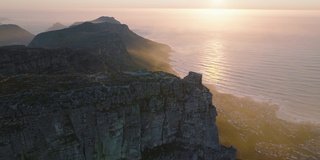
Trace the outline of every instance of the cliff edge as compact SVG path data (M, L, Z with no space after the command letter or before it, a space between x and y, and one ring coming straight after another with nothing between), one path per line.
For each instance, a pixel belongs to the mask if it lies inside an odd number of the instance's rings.
M40 75L20 75L1 77L0 82L0 151L1 159L85 159L200 159L234 159L237 150L231 148L221 147L219 143L218 132L215 122L217 114L216 110L212 103L212 95L207 88L201 84L201 75L191 72L186 78L181 79L173 75L162 72L139 72L125 72L127 73L80 74Z

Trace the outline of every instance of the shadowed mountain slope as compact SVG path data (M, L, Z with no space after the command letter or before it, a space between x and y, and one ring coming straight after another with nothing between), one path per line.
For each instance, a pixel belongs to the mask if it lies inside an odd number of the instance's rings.
M60 30L42 33L36 36L29 45L31 47L56 48L70 47L71 48L83 48L92 46L92 42L97 43L103 40L108 34L113 33L119 35L125 45L127 50L134 58L135 62L151 70L165 70L173 73L168 63L169 59L169 55L168 53L172 50L169 46L149 40L138 35L130 30L127 25L122 24L105 22L101 23L96 23L86 22L79 25Z
M84 41L80 44L92 43L92 47L80 48L75 48L79 45L74 46L74 48L56 48L52 49L36 48L29 48L22 46L8 46L0 47L0 73L4 75L27 74L25 73L40 74L81 73L113 72L126 71L134 71L142 69L136 63L135 64L127 51L121 39L118 35L110 33L105 37L108 37L98 43Z

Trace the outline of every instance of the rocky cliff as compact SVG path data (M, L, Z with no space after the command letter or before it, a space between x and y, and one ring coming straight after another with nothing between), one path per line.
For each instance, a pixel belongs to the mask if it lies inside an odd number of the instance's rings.
M36 75L26 74L0 77L0 159L46 159L109 159L113 160L124 159L234 159L236 150L232 148L227 148L219 146L218 132L215 122L216 110L212 103L212 96L208 89L201 84L201 74L191 73L185 78L181 79L173 75L161 72L152 73L148 72L141 73L131 72L126 73L80 74Z

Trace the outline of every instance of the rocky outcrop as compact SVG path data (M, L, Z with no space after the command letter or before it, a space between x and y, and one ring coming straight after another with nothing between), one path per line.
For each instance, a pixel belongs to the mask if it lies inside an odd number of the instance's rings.
M185 78L181 79L173 75L161 72L152 73L148 72L139 73L133 72L111 74L109 73L87 75L83 74L37 75L24 75L8 76L0 78L0 159L93 159L195 159L234 159L236 150L232 148L226 148L219 145L218 131L215 123L217 113L215 108L212 104L212 95L207 88L201 84L201 74L191 73Z
M5 25L0 25L0 46L13 45L28 45L34 37L34 35L22 28L16 25L12 24L3 24Z

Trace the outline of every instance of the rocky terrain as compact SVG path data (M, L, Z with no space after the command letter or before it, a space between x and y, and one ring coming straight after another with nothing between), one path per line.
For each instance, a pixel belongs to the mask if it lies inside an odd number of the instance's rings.
M102 74L87 74L33 75L28 74L2 77L0 83L0 151L1 159L116 159L234 159L236 150L232 148L226 148L219 145L218 131L215 124L216 110L212 103L212 95L207 88L201 84L201 74L191 73L182 80L173 75L161 72L153 73L146 72L142 73L126 72L128 73Z
M169 46L146 39L138 35L130 30L126 24L122 24L114 19L115 23L105 22L100 19L106 20L106 17L100 18L93 21L96 23L88 22L82 23L78 25L60 30L42 33L38 34L32 41L29 45L29 47L56 48L83 48L90 47L94 44L99 42L103 42L106 37L111 34L117 34L121 39L125 45L126 49L133 58L135 62L140 64L140 65L153 71L157 71L166 70L172 73L174 72L170 70L170 66L168 63L169 54L168 53L172 50Z
M12 24L2 24L4 25L0 25L0 46L13 45L28 45L34 37L34 35L20 27L16 25Z

